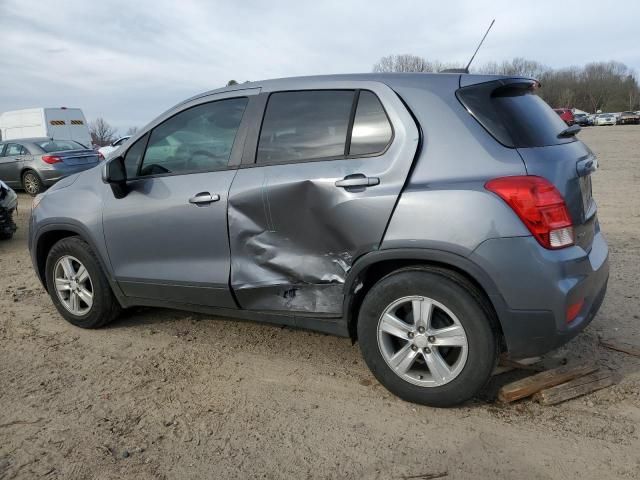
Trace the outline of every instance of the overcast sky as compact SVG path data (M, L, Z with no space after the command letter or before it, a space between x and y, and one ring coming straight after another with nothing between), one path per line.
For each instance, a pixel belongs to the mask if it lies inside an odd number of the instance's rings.
M584 0L482 1L475 0L419 1L279 1L99 0L0 0L0 111L39 106L81 107L89 120L101 116L124 132L129 126L142 126L172 105L196 93L225 85L230 78L240 81L313 74L367 72L381 56L396 53L410 53L447 62L466 62L493 17L497 21L475 62L499 61L519 56L539 61L555 68L601 60L618 60L640 72L640 0L601 1Z

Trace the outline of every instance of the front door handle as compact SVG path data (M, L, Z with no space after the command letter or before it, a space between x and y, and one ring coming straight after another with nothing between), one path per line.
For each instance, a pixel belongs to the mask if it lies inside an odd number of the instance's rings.
M209 204L220 200L220 196L217 194L213 194L213 195L208 192L202 192L193 196L189 199L189 203L198 205L205 204Z
M377 177L367 177L362 174L353 174L355 175L350 175L342 179L335 182L335 186L345 188L354 187L366 187L378 185L380 183L380 179Z

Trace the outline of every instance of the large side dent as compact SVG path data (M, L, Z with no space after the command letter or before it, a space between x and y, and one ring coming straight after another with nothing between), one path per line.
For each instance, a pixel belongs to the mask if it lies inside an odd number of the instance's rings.
M241 307L252 310L289 310L339 315L345 279L358 248L358 239L337 226L335 222L342 222L349 209L349 201L331 182L324 180L276 180L263 170L263 177L256 188L250 188L230 198L228 212L232 260L231 284Z

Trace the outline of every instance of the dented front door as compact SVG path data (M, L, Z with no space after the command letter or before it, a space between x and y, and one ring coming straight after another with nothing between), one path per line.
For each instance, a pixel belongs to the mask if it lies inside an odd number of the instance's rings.
M378 248L393 209L409 172L419 141L419 133L412 118L394 92L386 85L376 82L349 82L330 85L322 84L322 88L350 89L373 92L382 103L393 128L393 139L384 153L366 157L292 162L283 164L245 164L238 171L230 189L228 211L231 258L231 286L242 308L252 310L304 312L338 317L342 314L343 288L346 275L354 261L360 256ZM255 151L250 158L255 161Z

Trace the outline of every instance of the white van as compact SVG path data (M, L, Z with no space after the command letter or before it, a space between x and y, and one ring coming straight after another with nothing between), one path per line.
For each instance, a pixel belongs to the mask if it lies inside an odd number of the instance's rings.
M10 111L0 114L0 134L3 141L15 139L45 137L57 140L73 140L89 148L92 143L88 125L81 109L61 107L62 108L35 108Z

